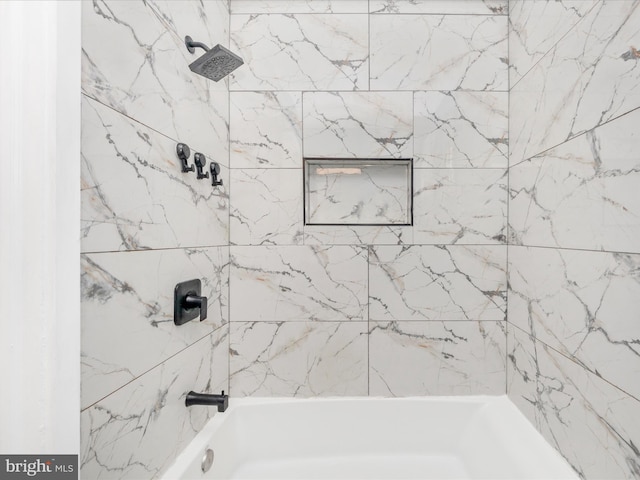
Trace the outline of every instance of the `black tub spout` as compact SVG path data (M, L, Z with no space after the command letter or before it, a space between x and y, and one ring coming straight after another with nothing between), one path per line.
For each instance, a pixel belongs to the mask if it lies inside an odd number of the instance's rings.
M228 407L228 395L225 395L224 390L219 394L211 394L197 393L193 391L188 392L186 397L185 404L188 407L194 405L200 405L217 406L219 412L224 412Z

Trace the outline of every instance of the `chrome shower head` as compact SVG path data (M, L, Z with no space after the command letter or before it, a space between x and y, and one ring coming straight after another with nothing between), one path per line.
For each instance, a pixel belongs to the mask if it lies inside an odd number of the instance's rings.
M217 82L239 67L244 63L241 57L240 57L219 44L210 49L205 45L199 42L194 42L190 36L185 36L185 43L190 53L194 53L196 48L202 48L207 52L189 65L190 70L209 79Z

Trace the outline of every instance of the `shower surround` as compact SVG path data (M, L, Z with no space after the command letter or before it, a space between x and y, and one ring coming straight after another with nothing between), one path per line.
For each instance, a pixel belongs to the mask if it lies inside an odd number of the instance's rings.
M538 109L526 95L540 90L539 76L561 59L551 48L565 45L562 55L586 55L579 42L594 42L588 35L561 37L593 15L604 21L602 43L630 15L637 15L636 2L603 2L599 16L590 2L524 2L501 0L271 0L159 1L138 2L97 1L83 3L82 268L82 478L152 478L160 475L214 412L204 407L184 408L184 395L190 390L245 396L277 396L505 394L507 381L510 396L580 473L596 478L591 459L614 458L621 479L633 470L619 466L631 451L620 438L633 440L640 430L630 423L637 413L634 333L606 328L610 347L630 369L628 375L592 352L597 343L569 344L576 316L561 303L571 295L590 307L597 322L620 321L617 311L635 311L629 289L637 288L637 250L608 245L609 252L583 251L584 244L550 244L537 238L587 240L571 233L579 227L598 242L623 242L624 235L598 228L596 215L561 232L550 214L568 205L552 206L536 217L527 197L558 181L578 204L592 192L582 183L567 184L558 163L538 156L564 141L572 153L555 152L567 169L588 168L578 155L594 152L592 140L605 149L606 121L628 128L638 91L637 62L629 48L636 38L621 29L623 49L612 43L612 63L626 51L627 76L606 68L597 73L618 78L608 115L540 133L555 117L552 110ZM413 226L304 226L302 157L414 158ZM217 84L187 70L194 57L184 47L185 34L210 45L220 43L242 57L246 64ZM199 277L209 301L209 319L175 328L171 319L174 284ZM611 452L595 441L575 455L573 434L549 419L558 411L609 421ZM174 145L180 141L222 165L222 188L181 172ZM619 195L616 171L638 169L630 158L589 176ZM566 330L544 333L528 317L535 308L559 317L547 319ZM559 392L572 408L560 406L556 390L565 376L577 382ZM635 225L629 216L600 218L614 225ZM538 22L551 29L542 38L527 29ZM585 89L614 88L606 81L586 83ZM599 309L593 295L617 310ZM517 143L508 146L509 121ZM561 369L541 377L537 369ZM632 213L637 206L632 198L625 205ZM615 418L625 418L625 426L618 428ZM544 202L562 200L549 193ZM563 19L554 24L544 14Z

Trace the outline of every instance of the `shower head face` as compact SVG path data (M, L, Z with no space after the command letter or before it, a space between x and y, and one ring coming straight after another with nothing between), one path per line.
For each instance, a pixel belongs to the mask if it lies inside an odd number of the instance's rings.
M242 58L222 46L218 44L209 50L195 61L189 65L190 70L209 79L217 82L228 75L244 63Z

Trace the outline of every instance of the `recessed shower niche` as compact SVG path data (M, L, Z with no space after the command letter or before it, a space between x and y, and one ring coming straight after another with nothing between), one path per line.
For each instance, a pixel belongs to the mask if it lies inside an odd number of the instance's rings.
M413 171L412 159L348 159L304 158L304 219L306 225L412 225Z

